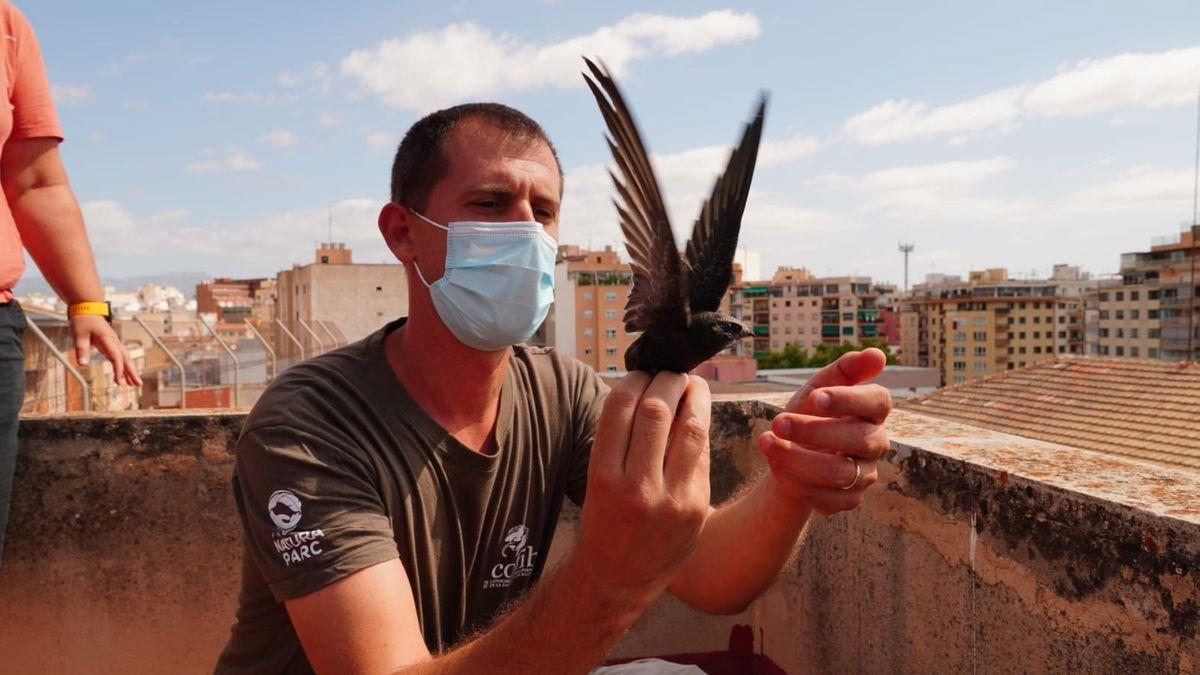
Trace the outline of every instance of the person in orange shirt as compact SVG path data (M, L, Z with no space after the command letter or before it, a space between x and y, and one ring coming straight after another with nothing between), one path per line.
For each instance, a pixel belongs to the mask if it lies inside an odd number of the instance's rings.
M79 207L71 189L57 148L63 137L54 109L51 92L36 36L24 15L7 0L0 0L0 30L3 36L0 69L0 91L7 96L7 105L0 105L0 182L5 196L0 202L0 561L2 557L16 455L18 416L24 397L24 363L22 341L26 320L12 292L24 268L23 250L27 250L57 294L69 305L69 321L78 362L87 363L93 345L111 361L116 383L140 386L141 380L127 352L110 325L111 320Z

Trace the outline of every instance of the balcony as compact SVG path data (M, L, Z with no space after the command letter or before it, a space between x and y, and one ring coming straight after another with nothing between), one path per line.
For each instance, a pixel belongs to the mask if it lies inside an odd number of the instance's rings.
M1200 594L1200 474L1150 466L896 410L890 423L892 450L865 504L854 512L813 520L801 551L772 587L743 614L714 618L664 596L612 650L611 657L724 650L734 626L751 626L758 648L788 672L1186 672L1197 664ZM0 577L0 651L4 672L118 672L209 672L232 622L240 572L241 535L228 481L232 465L230 451L244 414L200 412L187 414L92 415L24 420L6 559ZM712 499L719 504L764 469L751 438L765 428L787 394L718 401L713 407ZM569 507L561 518L550 564L561 559L574 540L579 512Z

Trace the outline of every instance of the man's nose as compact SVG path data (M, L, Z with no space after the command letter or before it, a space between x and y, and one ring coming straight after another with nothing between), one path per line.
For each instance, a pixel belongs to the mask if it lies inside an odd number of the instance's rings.
M525 200L516 200L509 209L508 220L513 221L535 221L532 204Z

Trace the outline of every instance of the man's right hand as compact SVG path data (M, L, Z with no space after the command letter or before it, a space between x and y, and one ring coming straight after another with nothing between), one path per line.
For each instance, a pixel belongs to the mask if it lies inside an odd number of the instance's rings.
M632 372L613 388L605 402L591 454L586 495L577 547L566 564L580 567L595 585L647 605L657 597L693 551L709 510L709 435L711 400L707 384L702 378L667 372L652 377L642 372Z

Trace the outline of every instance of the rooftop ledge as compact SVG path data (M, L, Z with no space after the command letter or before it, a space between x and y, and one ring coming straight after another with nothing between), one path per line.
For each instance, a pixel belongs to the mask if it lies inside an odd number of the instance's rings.
M615 646L613 657L724 650L734 625L751 625L758 648L788 672L959 672L978 669L1011 671L1200 672L1200 473L1164 468L898 411L889 420L893 449L863 507L853 512L813 521L798 552L774 586L740 616L707 617L666 596ZM232 446L245 414L220 410L169 413L99 414L24 419L6 559L0 573L0 650L13 672L150 672L169 660L183 670L209 670L232 622L240 565L240 534L228 485ZM712 479L714 503L726 499L764 468L750 439L764 428L787 396L719 397L714 406ZM579 513L567 509L549 558L560 559L573 540Z

